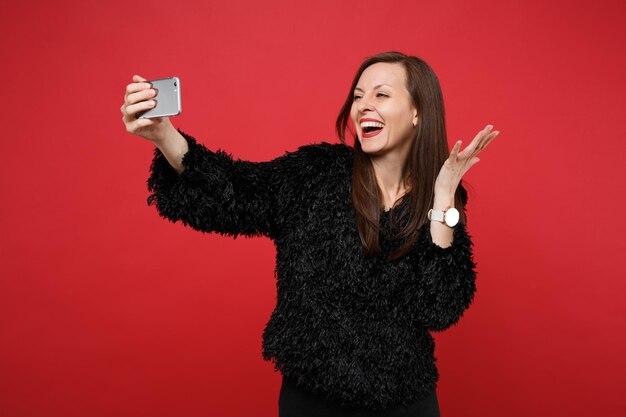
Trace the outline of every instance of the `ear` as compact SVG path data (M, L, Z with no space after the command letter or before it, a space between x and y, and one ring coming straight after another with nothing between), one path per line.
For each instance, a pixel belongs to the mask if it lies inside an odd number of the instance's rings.
M417 112L418 111L414 111L413 116L413 126L417 126L418 122L419 122L419 118Z

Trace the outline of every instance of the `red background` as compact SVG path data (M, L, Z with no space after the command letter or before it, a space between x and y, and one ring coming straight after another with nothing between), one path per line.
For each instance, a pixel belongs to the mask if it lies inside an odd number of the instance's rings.
M133 2L117 1L5 2L0 13L2 65L2 138L0 242L0 416L276 416L280 376L261 357L261 333L275 304L274 245L268 238L236 239L197 232L162 219L146 203L146 183L153 145L126 132L119 109L133 73L152 79L178 75L181 79L184 114L171 120L211 149L222 148L242 159L266 161L303 144L335 140L334 122L357 67L366 56L393 49L423 57L439 75L445 97L450 143L462 138L464 148L487 123L501 132L464 179L471 185L467 227L474 238L478 275L476 299L458 326L435 336L440 378L438 392L442 416L625 416L625 344L624 189L625 3L621 1L438 1L264 1L178 1Z

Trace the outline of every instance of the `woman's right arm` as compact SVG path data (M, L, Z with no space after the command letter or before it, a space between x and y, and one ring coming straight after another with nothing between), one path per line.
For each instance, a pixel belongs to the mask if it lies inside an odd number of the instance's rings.
M134 113L151 107L147 103L152 95L149 84L142 77L134 76L135 82L127 87L126 99L122 111L128 131L151 141L156 146L147 184L149 192L148 205L154 205L161 216L173 222L180 221L198 231L218 233L235 237L240 234L251 236L263 235L274 238L278 235L286 221L285 210L280 207L294 205L299 194L297 177L312 169L307 145L267 162L253 162L234 158L223 150L211 150L196 141L194 137L174 128L167 118L147 119L136 119Z
M187 141L170 123L171 130L167 131L165 136L161 141L155 142L155 144L169 163L174 169L178 175L181 175L184 169L184 166L182 162L184 156L189 150L189 146Z

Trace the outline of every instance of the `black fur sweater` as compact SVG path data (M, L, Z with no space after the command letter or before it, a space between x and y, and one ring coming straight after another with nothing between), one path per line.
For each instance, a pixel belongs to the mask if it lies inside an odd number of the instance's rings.
M342 404L376 410L417 400L435 388L439 377L434 354L434 341L429 331L441 331L455 324L472 301L476 290L472 243L463 222L455 226L452 246L443 248L432 242L428 221L420 228L418 240L411 253L393 262L385 261L393 246L388 239L392 217L405 207L404 200L389 211L381 210L381 255L367 258L362 253L351 198L352 147L341 144L320 143L305 145L268 162L252 162L233 158L223 150L211 151L181 130L190 147L183 160L184 170L180 177L156 147L150 169L148 205L154 204L161 216L203 232L215 232L235 238L239 235L270 237L276 244L277 304L263 332L263 360L273 361L275 370L293 377L304 387L337 400Z

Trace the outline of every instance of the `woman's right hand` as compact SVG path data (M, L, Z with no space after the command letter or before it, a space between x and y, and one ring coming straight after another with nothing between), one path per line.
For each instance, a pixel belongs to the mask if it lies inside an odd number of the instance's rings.
M152 99L158 94L145 79L135 74L133 77L133 83L127 85L126 90L124 103L120 109L123 115L123 120L129 133L146 139L154 143L164 140L173 127L168 117L161 117L141 119L136 117L136 113L153 108L156 103Z

